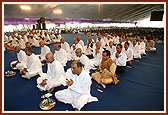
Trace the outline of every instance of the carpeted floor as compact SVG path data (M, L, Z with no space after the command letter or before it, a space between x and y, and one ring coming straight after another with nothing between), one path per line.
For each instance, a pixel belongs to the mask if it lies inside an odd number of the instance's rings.
M100 101L89 103L82 108L81 111L164 111L164 44L156 44L157 52L147 52L147 56L138 61L133 61L133 65L132 68L127 68L125 72L117 78L121 81L116 85L112 84L108 85L106 89L104 89L98 84L94 80L91 88L91 92L92 96L96 96ZM4 111L42 111L39 107L40 102L42 101L41 96L47 92L40 92L36 87L36 79L40 76L37 76L29 80L22 78L19 74L19 70L14 70L17 74L10 78L4 78ZM72 111L74 110L71 105L62 103L57 101L54 96L55 91L66 88L62 86L54 89L52 99L56 100L56 106L49 111L66 111L64 110ZM9 66L10 62L17 59L16 54L12 51L6 50L4 53L4 72L8 70L12 70ZM62 35L71 46L74 38L78 36L77 34L64 34ZM86 35L80 35L86 46L87 37ZM40 54L40 48L34 48L36 54ZM65 68L65 72L70 66L71 62L68 62ZM54 52L54 43L48 47L50 47L52 52ZM43 72L47 71L46 64L43 68ZM99 92L98 89L102 90L104 92ZM93 36L94 40L97 38ZM95 72L91 70L91 73Z

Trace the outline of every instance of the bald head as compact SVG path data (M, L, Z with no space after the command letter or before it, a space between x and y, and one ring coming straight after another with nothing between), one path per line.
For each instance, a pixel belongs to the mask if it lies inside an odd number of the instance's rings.
M62 43L66 42L65 41L64 38L61 38L60 41Z
M44 41L40 41L39 43L40 47L44 47Z
M81 57L82 55L82 49L81 48L77 48L75 52L77 57Z
M50 52L46 54L45 59L46 57L46 62L48 63L52 63L54 61L54 57L53 53Z
M15 52L18 53L20 52L21 48L18 46L17 45L14 49Z

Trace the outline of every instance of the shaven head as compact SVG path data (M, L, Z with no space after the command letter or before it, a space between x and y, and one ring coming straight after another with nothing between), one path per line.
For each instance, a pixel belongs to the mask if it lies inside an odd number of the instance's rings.
M39 43L40 47L44 47L44 41L40 41Z
M50 52L46 54L45 59L46 57L46 62L48 63L52 63L54 61L54 57L53 53Z
M81 48L77 48L75 52L77 57L81 57L82 56L82 52Z
M19 46L17 46L14 48L14 52L19 53L21 49Z

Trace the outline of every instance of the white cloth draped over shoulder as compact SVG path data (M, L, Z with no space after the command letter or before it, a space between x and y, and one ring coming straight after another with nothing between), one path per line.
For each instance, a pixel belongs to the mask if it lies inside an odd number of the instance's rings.
M114 53L113 53L112 57L111 57L113 61L115 61L117 66L126 66L127 55L123 52L120 53L118 58L116 58L115 54L116 56L116 52Z
M31 79L30 78L35 76L39 74L40 76L43 72L42 69L42 65L39 58L33 53L29 56L27 56L27 61L25 69L26 67L28 72L27 71L25 75L22 75L23 78Z
M54 57L62 66L66 66L67 60L67 52L63 49L62 48L58 51L55 50Z
M73 108L77 108L79 110L86 104L89 102L97 101L99 100L95 97L92 97L90 93L91 87L91 78L89 74L89 73L84 70L83 69L79 76L75 74L76 75L72 74L72 72L70 68L68 71L67 78L68 80L72 79L74 82L73 84L66 89L59 91L58 90L55 94L56 99L67 104L67 103L72 105Z
M48 46L44 45L44 47L41 47L41 54L40 55L36 55L41 57L40 61L44 61L45 59L46 54L50 52L50 48Z
M66 85L65 80L66 82L64 75L65 77L65 74L63 66L56 60L55 59L52 63L48 63L48 67L47 74L45 74L43 73L37 80L37 87L41 90L43 91L51 89L51 88L59 86L63 84L64 85ZM40 86L40 83L45 79L47 79L46 83L48 83L44 86Z
M24 51L20 50L19 54L18 52L17 55L18 60L20 63L17 64L15 68L12 69L17 69L22 70L26 65L27 61L27 57ZM12 61L10 65L12 68L12 64L15 64L17 61Z

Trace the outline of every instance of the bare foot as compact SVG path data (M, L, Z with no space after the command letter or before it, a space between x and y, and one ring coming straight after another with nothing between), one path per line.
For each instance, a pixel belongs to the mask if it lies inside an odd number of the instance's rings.
M51 93L54 89L55 88L50 88L52 89L48 90L48 93Z

